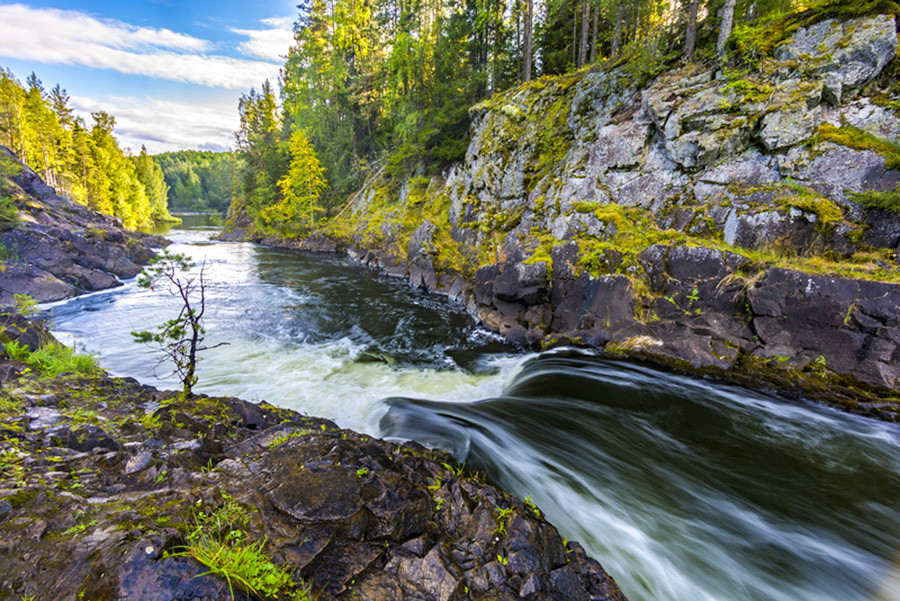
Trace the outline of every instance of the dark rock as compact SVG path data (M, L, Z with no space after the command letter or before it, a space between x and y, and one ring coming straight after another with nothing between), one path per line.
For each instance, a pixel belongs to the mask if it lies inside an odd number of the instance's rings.
M161 237L135 232L124 232L116 219L99 214L58 195L29 168L21 165L21 172L9 181L14 188L19 210L28 217L0 235L0 244L15 251L17 256L0 275L0 306L12 306L15 294L25 294L40 302L64 299L84 292L106 289L121 285L117 277L129 278L139 274L142 265L154 256L153 248L168 244Z
M200 397L174 401L155 415L159 423L126 419L158 396L156 391L124 380L100 379L31 382L34 398L51 397L71 411L89 402L107 428L74 424L61 412L59 425L47 428L34 419L20 434L34 444L29 460L15 476L0 471L0 573L10 575L0 583L0 595L40 594L42 599L63 601L82 593L94 599L185 600L231 598L229 583L190 558L176 554L201 514L209 515L227 504L235 507L219 533L210 521L203 530L210 538L240 531L243 540L260 544L266 555L309 583L318 599L413 599L453 601L465 599L625 599L612 583L599 595L596 582L613 582L588 557L568 558L560 533L519 501L490 486L460 476L446 467L453 459L417 445L398 446L335 427L331 422L232 399ZM166 427L166 421L201 425L212 412L222 428L209 426L201 436L183 427ZM511 507L506 534L496 535L495 507ZM35 444L45 438L68 446L67 450ZM214 471L202 462L217 447ZM233 581L235 599L248 599ZM126 451L91 452L98 447ZM12 488L11 476L21 483Z
M635 304L631 289L630 280L624 276L603 276L591 282L584 290L584 301L594 319L590 327L613 331L635 322L634 314Z
M97 426L87 424L74 429L64 426L48 432L50 445L63 446L78 451L86 452L98 448L113 450L120 450L119 444L102 429Z
M37 350L48 343L55 342L53 336L42 323L32 321L14 312L0 312L0 343L16 342L32 351Z

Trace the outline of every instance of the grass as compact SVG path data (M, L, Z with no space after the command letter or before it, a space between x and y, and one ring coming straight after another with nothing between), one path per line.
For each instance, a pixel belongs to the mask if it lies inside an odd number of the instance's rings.
M35 351L31 351L25 346L16 341L12 341L3 344L7 355L13 360L25 363L41 377L51 379L62 373L75 373L85 375L93 375L99 372L99 366L96 358L90 355L76 353L73 349L57 344L48 344Z
M195 523L186 535L184 546L167 556L191 557L208 568L207 574L212 574L226 580L233 600L235 585L244 593L260 598L293 601L311 601L310 592L305 583L294 580L290 568L275 565L264 551L266 540L252 541L244 530L249 524L251 513L232 498L225 495L225 501L221 506L210 511L195 514Z
M310 434L310 431L306 429L301 429L280 435L273 439L269 446L270 449L275 448L283 444L289 440L293 438L302 437Z

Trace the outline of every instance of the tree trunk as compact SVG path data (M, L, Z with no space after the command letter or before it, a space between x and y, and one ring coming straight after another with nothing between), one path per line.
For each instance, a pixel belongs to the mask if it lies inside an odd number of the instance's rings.
M579 67L578 62L578 45L577 41L578 21L578 14L573 0L572 6L573 18L572 43L573 61L573 65L576 70Z
M524 21L523 62L523 80L526 82L530 81L532 76L532 60L533 28L533 0L526 0L526 4Z
M593 15L593 19L592 34L590 48L590 57L589 62L592 64L596 62L597 58L598 33L599 27L599 17L600 11L599 7L595 7Z
M720 27L717 45L717 55L721 57L725 52L725 48L732 31L735 6L737 0L726 0L722 12L722 19Z
M691 0L688 19L685 43L684 54L684 59L690 59L694 54L696 45L697 29L697 16L699 4L699 0Z
M514 11L516 27L516 56L520 58L517 59L517 67L516 80L518 84L524 81L523 73L524 69L524 56L522 50L523 41L522 38L521 29L522 13L520 0L515 0L515 4Z
M626 16L624 3L619 5L617 10L616 23L611 44L611 56L614 57L618 55L620 48L624 23Z
M584 67L587 62L587 49L589 32L590 18L590 5L589 0L582 0L581 36L580 38L579 49L578 68Z

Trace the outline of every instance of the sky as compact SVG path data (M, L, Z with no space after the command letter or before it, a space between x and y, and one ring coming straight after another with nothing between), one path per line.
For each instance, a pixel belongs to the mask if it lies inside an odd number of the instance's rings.
M116 117L115 134L121 145L138 154L143 144L151 154L184 149L225 150L232 147L239 120L237 107L240 96L268 79L276 86L279 70L292 43L292 25L297 15L297 0L37 0L13 3L0 0L0 66L10 69L22 84L33 71L48 91L58 84L69 93L74 111L92 125L91 112L103 110Z

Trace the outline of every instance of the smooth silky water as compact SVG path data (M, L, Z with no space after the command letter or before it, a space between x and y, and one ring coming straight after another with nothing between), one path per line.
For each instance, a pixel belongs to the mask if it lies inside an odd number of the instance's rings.
M523 498L530 495L565 537L579 541L606 567L632 601L833 600L900 600L900 428L808 404L668 374L627 363L605 361L574 350L522 355L478 327L457 307L336 257L301 254L248 244L209 242L213 228L186 226L168 232L174 249L206 265L208 343L229 342L202 355L197 392L260 400L333 419L341 425L395 440L413 439L454 452L467 466L485 470L492 481ZM151 348L131 342L130 331L150 328L173 315L179 307L163 288L145 291L130 281L120 288L46 306L56 335L97 355L109 371L161 387L178 388Z

